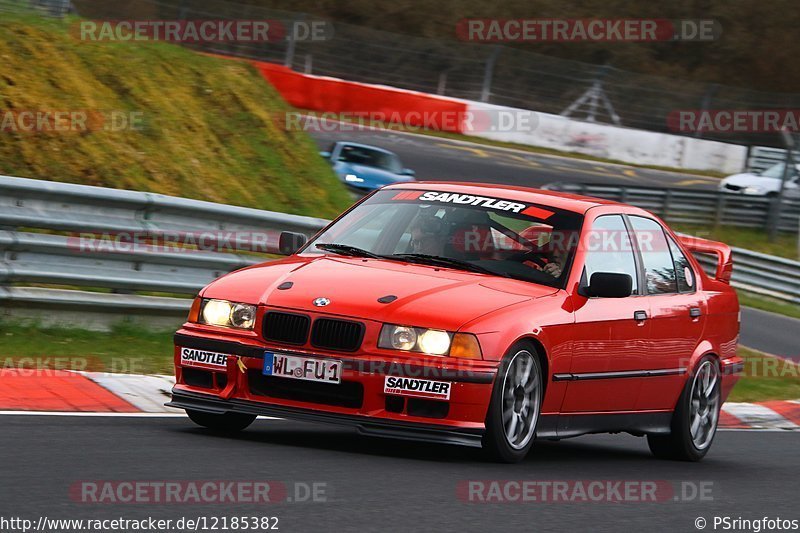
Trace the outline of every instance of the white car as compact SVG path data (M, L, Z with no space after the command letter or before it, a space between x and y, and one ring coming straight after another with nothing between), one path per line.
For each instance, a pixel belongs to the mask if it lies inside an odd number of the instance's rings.
M785 163L780 162L759 173L742 173L729 176L723 179L718 187L721 192L758 196L774 196L779 193L784 171ZM791 197L800 197L800 164L795 164L786 181L784 195Z

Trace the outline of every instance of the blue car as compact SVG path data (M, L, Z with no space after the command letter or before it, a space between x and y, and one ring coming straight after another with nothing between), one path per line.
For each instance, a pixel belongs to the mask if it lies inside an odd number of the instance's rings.
M353 191L360 194L365 194L391 183L414 181L415 171L403 167L398 156L392 152L378 147L350 142L340 141L334 143L327 152L320 152L321 156L331 162L334 171L345 184Z

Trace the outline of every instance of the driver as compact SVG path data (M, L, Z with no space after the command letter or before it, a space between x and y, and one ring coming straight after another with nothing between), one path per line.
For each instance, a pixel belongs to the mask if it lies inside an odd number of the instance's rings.
M410 243L411 253L415 253L429 255L442 256L444 251L444 240L442 236L443 221L439 218L433 215L429 215L425 213L421 213L414 222L411 228L411 239Z

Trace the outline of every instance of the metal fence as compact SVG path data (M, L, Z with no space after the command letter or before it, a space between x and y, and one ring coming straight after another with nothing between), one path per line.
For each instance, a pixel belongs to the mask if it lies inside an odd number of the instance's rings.
M311 236L327 224L325 220L146 193L0 176L0 302L4 313L19 315L29 312L38 318L59 315L76 324L85 317L84 325L111 324L127 317L165 318L174 321L186 313L190 303L189 296L220 275L241 267L265 261L279 251L277 237L281 231L295 231ZM734 286L800 304L800 263L735 248ZM187 236L204 236L207 251L142 244L133 247L131 236L137 236L143 241L182 241ZM709 269L714 264L703 258Z
M629 187L565 183L551 185L546 188L607 199L630 204L650 211L668 222L708 227L723 226L733 226L768 230L771 221L770 214L776 198L757 197L689 189L666 189L643 187ZM780 231L795 233L800 229L800 198L785 198L783 204L779 226Z
M458 41L453 27L453 40L413 37L350 24L335 23L332 39L295 41L287 40L265 43L210 43L191 45L195 49L285 64L300 71L369 83L385 84L403 88L549 113L560 114L594 86L601 88L614 107L623 126L659 132L669 131L667 117L676 110L717 109L795 109L800 107L800 94L760 92L745 88L648 75L535 53L522 48ZM127 19L171 20L180 19L277 19L290 23L315 19L313 15L270 9L223 0L132 0L124 2L73 0L76 11L85 18L118 20ZM743 144L781 146L780 136L776 134L687 134ZM598 116L598 121L610 122L609 116Z
M786 160L786 149L770 147L751 147L748 153L747 162L747 169L752 172L761 172L779 163L784 163Z
M0 12L31 13L43 14L53 17L63 17L72 11L71 0L0 0Z

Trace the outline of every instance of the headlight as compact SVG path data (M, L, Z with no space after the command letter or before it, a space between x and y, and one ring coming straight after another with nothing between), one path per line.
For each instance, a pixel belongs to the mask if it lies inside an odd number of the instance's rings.
M240 329L253 329L255 322L256 310L256 306L247 304L231 302L223 300L209 299L202 302L199 322L205 324L224 327L230 327Z
M744 193L747 194L762 194L762 189L758 187L754 186L749 186L744 189Z
M363 183L364 179L357 176L358 175L352 174L347 174L345 177L345 181L355 183Z
M454 333L441 330L421 328L388 324L384 324L381 331L378 344L379 348L413 352L419 352L431 355L435 355L474 359L482 359L481 350L477 339L474 335L465 333Z

